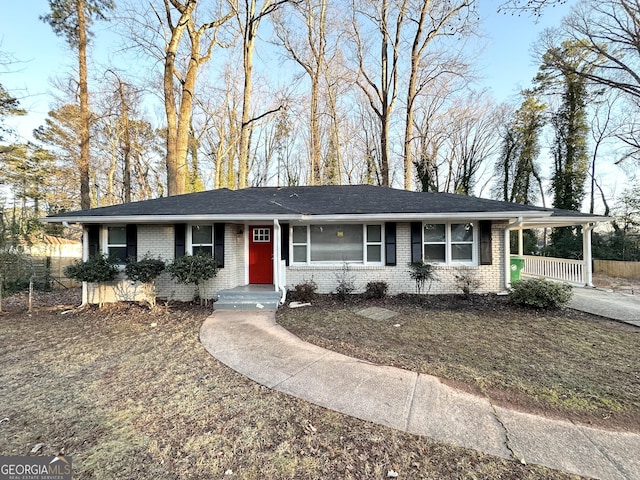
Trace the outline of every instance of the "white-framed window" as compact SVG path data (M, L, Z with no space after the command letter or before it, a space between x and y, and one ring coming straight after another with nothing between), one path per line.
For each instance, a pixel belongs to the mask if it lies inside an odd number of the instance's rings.
M308 253L308 230L307 226L292 226L292 253L293 263L308 263L307 251Z
M214 245L213 237L213 225L205 225L195 224L190 227L189 231L190 233L189 240L190 251L193 256L199 253L203 253L213 256L213 243Z
M367 263L382 263L382 225L377 224L375 225L366 225L366 259Z
M104 252L110 259L115 259L118 264L122 264L126 263L127 257L127 245L126 226L110 226L106 228L106 251Z
M294 264L335 264L344 263L367 264L382 264L382 250L383 228L381 224L313 224L309 225L297 225L292 227L292 256Z
M465 223L425 223L423 226L423 259L425 262L449 264L456 263L464 263L471 264L476 263L476 230L473 223L469 222Z

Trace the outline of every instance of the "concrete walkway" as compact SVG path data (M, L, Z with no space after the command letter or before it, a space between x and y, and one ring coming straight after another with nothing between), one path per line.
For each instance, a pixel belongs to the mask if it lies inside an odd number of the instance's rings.
M492 405L487 399L464 393L441 383L437 378L391 367L377 365L345 356L304 342L275 323L274 311L243 312L224 311L213 313L204 323L200 332L201 342L210 354L233 369L268 387L348 415L404 431L506 458L537 464L585 476L606 479L640 479L640 434L612 432L514 411Z
M636 325L640 328L640 298L632 295L592 288L573 288L573 296L569 304L570 308Z

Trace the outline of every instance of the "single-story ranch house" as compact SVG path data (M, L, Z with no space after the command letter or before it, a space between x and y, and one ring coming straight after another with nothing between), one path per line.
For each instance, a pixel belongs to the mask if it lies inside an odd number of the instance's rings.
M387 281L390 294L415 291L408 264L420 260L434 264L438 281L433 283L430 293L456 293L455 274L462 269L470 269L481 282L480 292L503 292L510 287L509 233L513 230L574 225L582 226L584 245L583 260L565 260L526 256L524 273L584 285L591 285L591 232L596 223L608 218L574 212L524 205L453 194L416 192L368 185L341 186L259 187L239 190L221 189L52 215L44 221L80 225L83 230L83 257L98 253L118 257L123 264L127 258L148 255L170 261L179 256L203 251L213 255L220 265L218 275L207 282L206 291L209 298L238 287L265 285L283 301L287 289L311 279L317 284L319 293L332 293L344 268L360 292L369 281ZM165 272L158 281L159 297L189 301L195 295L193 286L176 284ZM133 300L137 292L124 277L107 288L106 300ZM84 302L96 303L95 286L84 284Z

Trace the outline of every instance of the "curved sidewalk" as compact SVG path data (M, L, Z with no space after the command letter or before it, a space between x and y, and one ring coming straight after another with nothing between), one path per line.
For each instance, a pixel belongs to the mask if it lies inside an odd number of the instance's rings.
M435 377L358 360L307 343L276 324L274 311L219 311L213 313L201 327L200 340L210 354L236 371L268 387L348 415L440 441L473 449L486 453L542 465L572 473L602 479L640 479L640 434L606 431L510 410L492 405L486 398L474 396L444 385Z

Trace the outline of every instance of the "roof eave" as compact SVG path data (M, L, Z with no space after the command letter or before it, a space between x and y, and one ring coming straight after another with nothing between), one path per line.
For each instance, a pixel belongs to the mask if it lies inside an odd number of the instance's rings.
M206 221L213 222L243 223L247 221L258 221L271 222L276 218L282 220L300 216L298 215L234 215L202 215L123 215L87 216L47 217L41 220L44 222L51 223L94 224L109 223L161 224L164 223L179 223L202 222Z
M217 222L240 223L261 221L262 222L271 222L276 219L280 221L295 221L306 222L310 221L331 222L364 221L415 221L428 219L439 220L463 219L482 220L507 220L519 217L526 218L547 219L551 218L551 212L514 211L516 212L461 212L439 213L426 212L416 213L397 213L329 214L320 215L295 213L276 215L269 214L239 215L235 214L221 215L204 214L192 215L113 215L98 216L88 215L47 217L40 220L47 223L91 224L108 223L125 223L148 224L204 222Z

